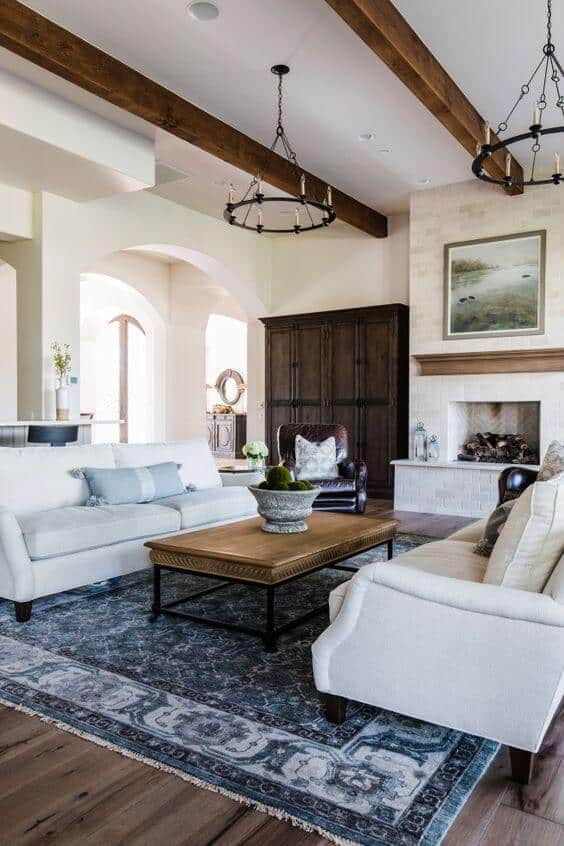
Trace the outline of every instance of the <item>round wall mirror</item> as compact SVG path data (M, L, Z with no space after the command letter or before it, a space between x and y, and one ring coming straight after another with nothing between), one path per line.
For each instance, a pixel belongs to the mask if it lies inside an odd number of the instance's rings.
M215 386L218 393L222 401L228 405L235 405L241 398L246 388L244 379L241 373L235 370L228 369L221 372L217 378Z

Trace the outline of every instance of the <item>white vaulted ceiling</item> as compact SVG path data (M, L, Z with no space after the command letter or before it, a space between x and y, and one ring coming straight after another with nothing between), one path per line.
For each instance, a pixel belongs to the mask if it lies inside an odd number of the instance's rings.
M470 158L460 145L323 0L216 0L221 13L215 21L202 24L187 13L187 0L97 0L96 4L74 0L28 0L25 4L266 145L270 144L275 120L275 78L268 72L272 63L285 62L292 68L286 84L285 127L304 167L385 214L408 209L409 192L421 189L420 180L429 180L430 187L470 179ZM524 81L544 38L545 0L394 0L398 8L481 113L496 124ZM232 180L242 188L247 176L170 135L137 122L142 131L154 134L157 158L188 175L156 190L175 201L220 214L226 186ZM41 84L66 88L68 96L122 123L132 118L38 69ZM564 10L554 8L554 34L564 33ZM359 134L373 133L373 141L360 142Z
M187 13L187 0L97 0L96 4L73 0L29 0L30 7L268 146L272 139L275 122L276 78L268 71L273 63L284 62L292 68L286 84L285 120L287 132L304 167L381 212L393 212L408 208L408 194L416 188L418 179L430 178L434 185L468 178L469 156L323 0L218 0L220 15L214 22L200 23ZM190 148L183 143L184 156L175 156L174 166L192 172ZM177 200L191 191L189 182L174 189ZM374 142L359 142L359 133L374 132ZM378 152L382 147L392 148L390 153Z

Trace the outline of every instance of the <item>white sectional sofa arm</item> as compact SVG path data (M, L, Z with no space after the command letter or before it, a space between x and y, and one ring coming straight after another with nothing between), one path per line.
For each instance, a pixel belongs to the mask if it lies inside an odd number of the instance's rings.
M337 703L349 699L492 739L522 750L536 753L564 691L564 605L545 595L439 576L395 563L378 564L362 567L352 580L337 616L312 646L314 676L317 690L331 695L337 723L344 717Z
M450 606L461 610L507 618L512 620L564 627L564 606L547 595L487 584L467 581L434 574L408 567L391 563L386 565L372 564L361 568L356 576L357 580L366 580L426 601Z
M0 596L18 603L30 602L34 597L34 573L20 526L14 514L6 508L0 508Z

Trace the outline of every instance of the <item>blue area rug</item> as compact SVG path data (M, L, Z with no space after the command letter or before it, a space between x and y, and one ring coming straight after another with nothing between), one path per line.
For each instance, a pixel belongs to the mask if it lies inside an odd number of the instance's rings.
M351 704L347 721L339 727L327 722L312 679L310 645L329 622L323 615L280 637L278 653L266 654L259 639L162 616L153 626L148 621L151 593L150 572L144 571L111 583L72 591L36 601L29 625L16 624L11 603L0 602L0 699L24 707L119 750L137 756L307 828L319 831L338 843L373 846L425 846L439 843L495 754L498 744L360 704ZM349 576L328 569L288 585L277 593L278 623L323 603L331 589ZM219 618L257 624L264 612L264 591L235 584L199 601L199 609ZM201 587L204 580L173 574L163 575L163 601ZM401 534L396 542L396 554L430 540ZM350 559L357 565L385 559L384 547Z

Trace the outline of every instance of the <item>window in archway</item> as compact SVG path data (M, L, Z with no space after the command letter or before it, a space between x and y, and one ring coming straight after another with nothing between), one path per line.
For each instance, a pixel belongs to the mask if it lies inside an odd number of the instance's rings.
M121 422L120 429L120 441L125 442L139 442L147 439L147 423L148 411L146 335L142 326L133 316L122 314L110 321L107 329L111 335L111 347L114 359L114 383L117 382L117 406ZM115 383L114 385L114 404L116 400Z
M96 354L95 358L96 376L96 411L95 415L98 420L122 420L121 424L110 432L107 427L101 426L96 427L103 440L118 440L122 442L144 441L148 439L148 398L146 337L144 329L138 321L129 315L122 314L111 320L103 327L96 340Z

